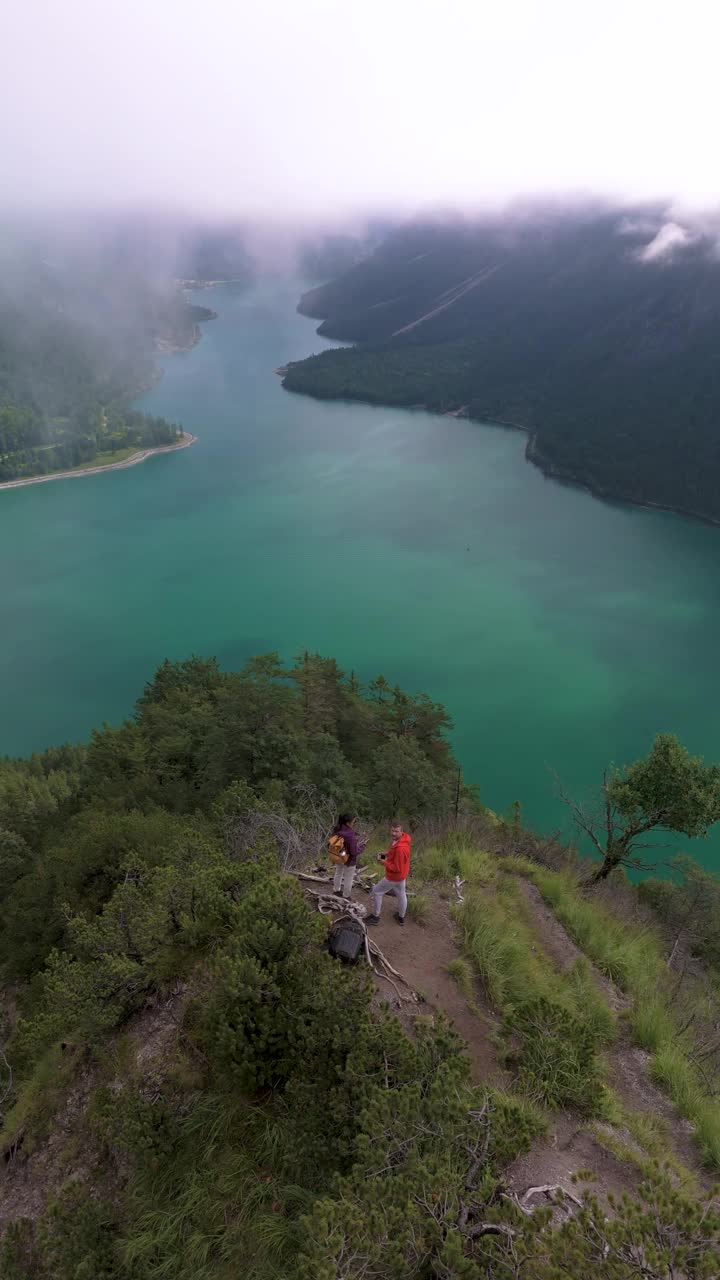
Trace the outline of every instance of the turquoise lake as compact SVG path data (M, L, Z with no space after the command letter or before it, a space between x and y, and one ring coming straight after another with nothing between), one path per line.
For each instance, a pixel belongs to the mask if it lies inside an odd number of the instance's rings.
M274 368L327 345L294 309L303 282L273 280L244 291L230 285L200 292L195 300L218 311L194 351L164 359L165 376L139 406L177 420L199 437L194 447L127 470L0 492L1 699L0 753L18 754L86 736L93 726L122 719L161 659L214 653L226 667L237 668L252 654L276 648L287 658L306 647L333 656L365 680L379 674L445 703L455 719L454 743L468 780L478 784L484 802L501 811L519 797L526 820L546 831L568 825L553 791L552 769L579 794L598 780L607 761L628 762L647 749L656 731L674 730L693 752L719 759L720 531L679 517L613 505L547 479L524 459L525 436L518 432L415 412L316 401L284 393ZM692 850L707 862L720 861L719 836Z

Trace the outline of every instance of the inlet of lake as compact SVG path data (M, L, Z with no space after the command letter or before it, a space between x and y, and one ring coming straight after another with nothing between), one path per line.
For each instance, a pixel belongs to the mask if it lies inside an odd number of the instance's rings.
M419 412L313 400L284 392L275 368L327 345L294 310L303 282L274 280L246 288L223 286L199 292L193 299L219 312L193 350L163 359L164 377L138 406L180 422L199 439L194 447L117 472L0 492L1 701L0 753L16 755L87 736L92 727L122 720L161 660L203 653L236 670L250 656L276 648L286 660L305 649L333 656L365 682L378 674L446 704L454 720L453 742L467 781L478 784L482 801L500 812L519 798L525 820L545 832L570 826L554 791L553 771L579 796L596 784L608 762L627 763L646 751L657 731L674 731L694 753L719 760L720 530L677 516L610 504L546 478L524 459L525 436L517 431ZM690 850L707 864L720 864L720 832ZM666 856L690 846L686 839L670 837Z

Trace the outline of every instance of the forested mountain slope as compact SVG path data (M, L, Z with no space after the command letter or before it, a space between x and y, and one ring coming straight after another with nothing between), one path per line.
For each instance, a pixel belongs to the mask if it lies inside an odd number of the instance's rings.
M359 344L351 350L334 350L291 365L283 382L288 389L323 396L463 412L479 420L507 421L531 431L527 455L547 471L583 483L599 494L675 508L710 519L720 519L720 375L716 353L720 334L720 259L712 236L669 231L661 210L642 210L525 216L502 220L411 225L394 234L367 260L301 298L302 313L323 319L318 332Z
M188 347L199 338L199 322L213 317L209 309L189 305L166 269L149 270L144 256L103 246L31 243L16 235L3 242L0 251L0 481L61 470L134 446L171 444L178 438L176 425L130 410L129 401L157 377L156 352Z
M126 724L96 732L87 746L53 749L26 761L0 761L0 1150L0 1273L4 1280L538 1280L597 1274L612 1280L711 1280L720 1268L720 1216L703 1168L720 1169L717 1018L718 882L687 866L680 883L650 883L644 898L621 878L591 890L573 853L486 812L459 784L442 707L377 679L364 689L331 660L305 653L288 669L271 653L230 674L199 658L161 665ZM324 858L328 826L338 806L358 808L371 839L366 861L385 844L387 819L399 809L414 831L410 924L394 932L393 960L408 973L376 991L368 965L344 967L327 953L327 919L313 912L293 873ZM447 1024L437 992L456 982L452 1005L473 1028L466 1042ZM411 964L421 954L426 990Z

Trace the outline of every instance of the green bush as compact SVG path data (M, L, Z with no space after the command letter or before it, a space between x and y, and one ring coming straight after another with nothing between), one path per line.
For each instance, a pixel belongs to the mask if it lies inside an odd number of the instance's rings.
M464 947L490 1000L499 1008L521 1001L529 990L546 990L549 980L550 968L539 964L532 950L533 944L527 929L518 915L510 915L501 903L471 889L457 913Z
M506 1025L512 1036L520 1039L516 1057L519 1070L518 1082L521 1089L534 1101L553 1108L572 1108L581 1114L596 1115L600 1109L603 1084L601 1067L597 1056L598 1042L587 1022L572 1014L560 1005L542 997L524 1002L506 1015Z
M117 1214L111 1205L94 1198L86 1185L76 1181L69 1183L57 1199L53 1201L39 1223L21 1220L11 1225L2 1243L0 1258L2 1280L117 1280L119 1269Z
M453 977L466 1000L471 1003L474 999L472 968L466 958L459 956L450 961L447 967L447 971L451 977Z

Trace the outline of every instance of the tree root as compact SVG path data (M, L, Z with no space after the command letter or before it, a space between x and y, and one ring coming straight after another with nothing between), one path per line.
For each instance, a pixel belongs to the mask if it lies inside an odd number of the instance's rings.
M377 977L387 982L393 989L399 1003L418 1003L419 997L405 977L393 967L375 941L369 938L363 919L368 915L368 909L362 904L353 901L331 891L316 890L305 885L304 891L308 897L315 900L316 908L321 914L345 916L361 923L365 931L364 948L367 962ZM294 873L302 880L324 883L319 877L302 873ZM400 988L406 988L406 993Z
M554 1194L559 1194L573 1203L578 1207L582 1209L582 1201L560 1184L544 1184L537 1186L528 1188L522 1196L521 1206L525 1212L529 1211L528 1201L536 1195L542 1194L549 1198Z
M337 913L351 917L362 922L363 918L368 914L367 909L364 905L357 903L338 894L333 891L329 892L316 891L312 889L306 888L305 893L316 900L317 910L326 915Z

